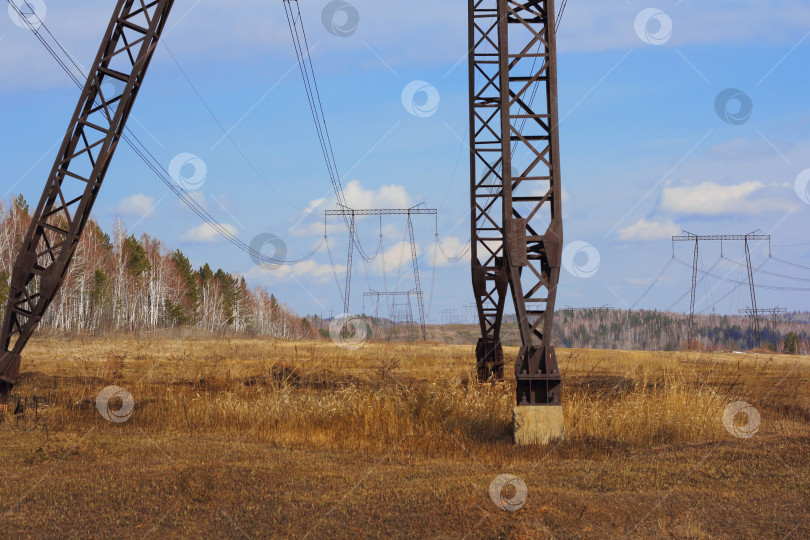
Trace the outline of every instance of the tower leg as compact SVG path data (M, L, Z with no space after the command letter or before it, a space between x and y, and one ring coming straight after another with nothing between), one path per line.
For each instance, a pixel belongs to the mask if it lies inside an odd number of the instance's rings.
M498 0L499 63L502 178L502 231L505 255L504 260L522 343L515 363L516 389L516 406L514 410L514 435L517 444L545 444L564 437L563 412L561 406L561 378L553 342L553 322L563 243L561 175L558 126L557 59L553 0Z
M7 400L11 388L18 382L21 353L58 291L67 273L74 254L144 78L173 4L174 0L158 0L147 3L130 0L119 0L80 97L79 101L14 265L0 338L0 400Z
M504 359L503 348L501 342L483 338L479 338L476 348L477 371L479 382L485 382L491 379L499 380L503 380L504 376Z
M504 262L505 256L502 223L504 181L503 177L502 140L500 103L501 95L500 65L498 51L502 48L498 28L499 13L497 0L469 0L469 84L470 106L469 112L470 138L471 265L473 289L480 331L480 338L476 347L477 372L480 381L503 378L503 353L500 334L508 288L508 277Z

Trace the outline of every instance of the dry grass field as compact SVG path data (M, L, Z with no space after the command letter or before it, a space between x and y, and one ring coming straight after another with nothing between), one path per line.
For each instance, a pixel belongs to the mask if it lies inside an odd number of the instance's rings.
M472 379L473 347L432 344L368 344L356 351L343 350L329 341L296 343L241 339L35 339L26 351L22 382L14 391L20 402L4 411L0 425L1 492L0 511L4 538L67 537L424 538L805 538L810 536L810 358L792 356L560 350L567 440L547 447L517 448L511 442L512 383L479 385ZM500 509L490 497L490 485L500 474L515 474L527 487L525 501L511 484L500 495L521 509ZM105 419L96 406L100 391L113 384L127 391L109 400ZM746 402L753 408L734 416L730 403Z

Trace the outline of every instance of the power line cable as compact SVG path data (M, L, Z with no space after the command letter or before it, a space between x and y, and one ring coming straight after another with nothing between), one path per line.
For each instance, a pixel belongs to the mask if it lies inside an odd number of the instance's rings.
M328 241L327 230L326 218L324 218L324 241L330 262L330 266L337 286L338 291L342 300L345 302L345 295L341 287L340 282L337 275L336 268L334 261Z
M563 0L558 14L556 19L555 26L555 31L558 31L561 22L566 8L567 6L568 0Z
M708 283L705 279L703 282L705 293L704 299L708 299L709 301L713 301L712 290L709 288ZM699 254L699 260L701 264L705 265L702 254ZM723 257L721 253L721 255L721 260Z
M771 276L789 280L794 281L806 282L810 282L810 278L803 278L792 276L785 275L778 273L766 271L762 271L762 274L770 275ZM737 265L742 267L746 267L745 264L740 262L733 259L726 259ZM773 258L778 261L795 266L800 267L800 265L796 265L787 261L783 261L780 259Z
M691 294L692 288L690 287L687 291L667 308L666 311L669 311L677 304ZM674 258L673 256L673 260L685 264L692 270L692 265L684 262L679 259ZM717 259L714 264L710 267L709 272L711 272L714 268L720 261L722 257ZM702 274L698 282L697 281L696 286L700 284L704 280L706 276Z
M698 272L707 277L712 277L722 281L739 285L748 285L748 281L739 281L726 277L713 274L709 271L698 269ZM770 290L800 292L810 292L810 288L798 288L777 286L757 284L755 287ZM691 268L691 265L680 259L675 259L681 264Z
M775 257L771 257L775 260L784 264L786 264L794 267L797 268L805 270L810 271L810 267L805 266L794 263L780 258Z
M655 279L651 283L648 287L635 303L631 305L630 310L633 310L651 291L671 265L674 261L674 258L670 258L667 263Z
M218 119L209 105L192 81L165 41L161 41L164 47L170 56L180 72L208 113L243 160L254 172L275 194L295 209L295 205L284 196L282 192L275 187L271 182L267 180L253 163L231 137L229 132Z
M330 179L333 187L338 204L345 205L345 200L332 146L323 112L323 108L311 59L311 51L306 40L299 6L297 12L298 18L293 10L290 0L284 0L285 13L290 31L310 110L316 128L316 132ZM301 31L297 30L300 22Z
M339 205L347 207L345 196L326 118L312 59L311 51L306 33L300 6L296 0L296 8L293 12L292 0L284 0L285 12L290 30L311 112L329 176ZM380 245L375 255L369 255L360 242L358 237L355 235L350 239L365 262L373 263L379 253ZM348 216L342 216L348 229L351 225Z
M732 295L740 289L743 285L748 285L747 281L739 281L739 284L735 285L734 287L721 297L716 300L715 304L706 308L697 313L702 314L714 307L725 299ZM757 268L753 269L753 273L755 274L761 270L761 268L771 259L765 259ZM738 275L742 274L742 270L740 270ZM731 305L733 305L733 296L732 298ZM739 300L738 298L737 306L739 306Z
M243 242L226 227L216 220L211 214L189 195L187 191L171 179L171 176L137 136L129 128L125 128L124 133L120 136L132 149L135 153L170 190L200 218L231 244L248 254L255 260L265 263L276 265L293 265L307 260L321 249L322 242L307 256L296 260L278 259L267 256ZM81 91L84 85L58 53L38 30L22 13L12 0L6 0L13 8L39 41ZM80 74L86 81L88 77L84 75L82 68L76 63L43 21L37 17L38 25L43 28Z

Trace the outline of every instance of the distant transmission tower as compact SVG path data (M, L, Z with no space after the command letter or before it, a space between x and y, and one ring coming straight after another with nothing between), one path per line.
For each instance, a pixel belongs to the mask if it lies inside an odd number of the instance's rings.
M721 258L724 241L743 241L746 263L751 302L751 322L755 343L759 347L760 337L759 312L756 301L756 295L750 251L750 241L767 241L770 249L771 236L760 234L759 230L744 235L713 235L701 236L685 231L680 235L672 237L673 245L673 258L675 253L675 242L694 242L694 247L692 269L691 294L688 335L688 343L691 344L694 334L694 316L697 285L698 263L700 252L700 241L721 241Z
M417 250L412 218L413 215L437 215L437 209L418 208L422 205L406 209L375 209L357 210L341 205L341 209L325 211L325 216L341 216L349 218L349 244L347 261L346 280L344 295L344 312L349 314L353 254L355 246L364 255L357 239L356 226L356 216L372 216L403 215L407 216L407 230L410 243L412 264L415 284L415 289L411 292L417 299L419 314L419 321L424 339L426 335L424 301L419 272Z
M393 302L389 309L389 317L394 325L408 325L409 338L412 337L411 329L415 324L410 300L411 296L418 296L415 290L398 292L382 292L372 290L363 294L364 300L364 313L366 305L365 298L371 298L375 305L375 319L379 319L380 302L382 298L392 298ZM426 340L426 327L423 320L421 326L422 339ZM406 301L402 304L397 304L396 298L404 297Z
M756 308L758 309L749 308L741 309L740 313L747 315L752 322L750 324L751 329L754 328L753 320L762 315L770 315L772 319L772 333L776 336L776 320L778 316L787 313L787 309L777 307L775 308Z

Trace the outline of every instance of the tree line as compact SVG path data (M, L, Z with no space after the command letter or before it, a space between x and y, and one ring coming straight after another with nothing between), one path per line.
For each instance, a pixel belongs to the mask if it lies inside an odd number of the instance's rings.
M41 329L72 333L106 333L189 328L217 334L234 333L288 339L306 339L317 335L309 321L298 316L264 287L248 288L244 277L218 269L214 271L207 263L196 269L180 249L170 251L161 241L146 234L136 237L128 233L122 221L117 220L111 235L104 232L94 219L88 222L64 282L40 325ZM9 200L0 200L0 304L5 308L12 268L31 220L28 204L21 195Z
M645 310L635 311L607 309L593 309L577 310L563 309L558 311L555 321L555 338L558 344L566 347L633 350L745 350L755 348L757 340L749 317L717 314L695 315L692 341L689 342L689 314ZM801 312L760 318L760 347L782 353L807 354L810 347L810 313Z

